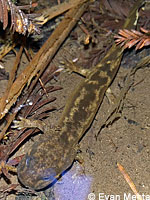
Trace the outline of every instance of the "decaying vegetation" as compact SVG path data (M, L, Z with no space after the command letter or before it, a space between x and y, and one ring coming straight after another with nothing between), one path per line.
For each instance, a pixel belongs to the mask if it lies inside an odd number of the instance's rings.
M3 44L0 50L0 61L12 50L15 52L15 61L13 67L10 72L6 90L4 94L0 99L0 118L2 122L3 128L0 133L0 174L8 183L8 187L0 188L1 193L0 198L4 198L12 192L16 193L24 191L19 184L14 184L11 180L11 172L16 173L16 167L23 155L13 159L11 157L15 151L18 151L19 147L30 137L39 131L37 129L29 130L14 131L10 126L15 118L22 117L34 119L44 119L49 116L49 112L57 108L50 103L55 101L56 97L48 95L55 91L62 89L59 85L47 86L46 84L59 75L61 69L53 63L53 59L59 49L79 20L78 27L84 36L80 42L84 47L79 53L78 63L84 67L90 68L97 64L102 57L107 54L108 49L112 46L115 36L116 45L122 45L125 49L135 46L137 51L145 46L150 45L150 36L149 25L150 15L146 8L148 5L143 3L143 9L139 9L139 16L137 30L122 30L121 28L127 17L130 9L135 1L113 1L103 0L101 1L79 0L59 3L53 7L42 10L34 11L33 7L38 7L37 3L20 6L9 0L0 0L0 20L4 34L9 36L2 40ZM29 34L40 34L44 24L58 15L63 15L63 19L55 29L41 48L35 54L32 50L32 47L27 45ZM121 111L123 107L123 100L132 83L130 77L134 74L136 70L144 65L149 64L150 60L149 56L147 56L128 73L125 88L120 95L116 104L112 108L108 117L101 122L100 128L107 126L120 116ZM23 70L18 74L23 52L25 54L29 62ZM0 79L8 79L8 75L4 69L0 67ZM79 40L79 37L75 31L70 34L74 41ZM89 55L84 57L84 51L88 48ZM21 43L15 39L18 32ZM62 57L66 63L75 64ZM31 8L31 13L26 12ZM94 48L100 43L99 47ZM50 104L47 108L46 104Z

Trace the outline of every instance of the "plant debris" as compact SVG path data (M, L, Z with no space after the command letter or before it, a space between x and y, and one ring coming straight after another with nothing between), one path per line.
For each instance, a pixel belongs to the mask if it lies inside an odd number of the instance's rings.
M56 96L51 94L55 91L63 89L55 83L50 85L52 79L54 82L62 69L57 67L58 66L53 59L61 45L64 54L60 54L60 59L64 60L66 65L75 65L78 69L78 64L83 66L85 71L94 66L105 56L114 43L114 34L116 39L116 44L122 46L126 49L136 45L136 50L140 49L150 44L150 32L148 27L150 16L146 9L139 9L140 18L138 21L138 26L143 28L132 30L120 29L122 25L128 16L130 8L135 1L130 1L104 0L100 1L76 0L65 1L53 7L39 10L30 13L26 11L39 5L36 2L30 5L20 6L8 0L0 0L0 21L2 24L2 28L6 31L9 26L9 12L11 19L10 30L11 34L10 38L1 46L0 53L0 61L12 49L15 54L15 61L9 75L5 70L0 68L0 80L4 79L8 80L6 90L0 100L0 118L3 125L0 135L0 175L9 185L0 188L0 198L5 198L12 193L20 195L25 194L36 195L35 191L25 190L20 184L12 182L12 176L16 174L16 167L24 155L24 154L12 158L12 155L19 150L20 146L33 136L39 133L39 130L35 128L31 129L14 130L12 127L13 120L21 117L25 118L43 120L50 116L50 112L58 109L55 104ZM117 98L115 103L111 106L110 111L107 116L102 119L99 125L101 129L110 125L117 119L121 117L121 113L124 105L124 100L127 93L133 83L132 77L137 69L146 66L150 63L149 57L145 57L135 68L126 75L124 86ZM43 25L56 16L61 15L61 20L49 38L37 53L33 53L32 46L27 45L29 34L36 33L40 34L39 30L39 26ZM69 43L73 41L78 48L75 55L65 49L65 45L62 45L71 31ZM29 62L25 68L20 71L20 65L24 52ZM18 41L13 38L12 33L15 38L15 32L21 34ZM78 22L78 31L72 30ZM116 149L115 152L119 151L117 145L111 140ZM71 60L67 61L70 55ZM118 35L116 36L117 31Z
M26 14L20 9L29 9L32 7L36 6L36 4L29 5L23 6L17 6L10 0L0 0L0 20L3 24L3 30L5 30L8 25L8 12L10 9L11 17L11 28L12 32L16 31L17 32L24 35L28 32L30 34L34 32L39 33L39 29L37 25L35 25L34 21L33 23L34 19L34 15L32 14Z
M123 30L119 30L118 35L115 36L117 46L118 44L119 46L119 44L125 48L126 50L126 48L130 48L134 46L135 44L136 46L136 50L143 48L145 46L146 46L150 45L150 31L145 29L141 27L140 30L142 31L140 32L132 29L131 31L126 29Z

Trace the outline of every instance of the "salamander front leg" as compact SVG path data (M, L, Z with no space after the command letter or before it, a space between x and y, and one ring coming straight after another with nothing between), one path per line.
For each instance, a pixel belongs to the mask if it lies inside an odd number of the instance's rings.
M43 121L37 120L32 120L20 117L18 118L21 120L16 120L12 121L14 122L14 126L13 124L12 128L16 128L20 130L20 129L25 128L38 128L42 131L44 132L44 128L46 125Z
M79 74L86 77L91 70L82 68L82 67L76 64L77 63L66 59L65 58L65 62L64 60L62 64L68 69L69 69L69 71L78 73Z

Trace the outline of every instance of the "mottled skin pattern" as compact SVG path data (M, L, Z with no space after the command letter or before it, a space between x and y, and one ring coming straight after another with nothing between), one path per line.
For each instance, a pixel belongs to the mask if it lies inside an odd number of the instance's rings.
M24 185L37 190L41 189L45 187L51 183L64 171L71 165L77 155L75 150L79 140L85 132L89 127L92 122L99 107L102 101L105 92L112 80L118 69L122 53L121 49L114 46L111 51L109 56L102 61L90 72L85 80L83 80L68 100L60 121L58 123L58 128L52 129L42 122L40 121L31 121L23 119L19 122L21 127L37 127L43 131L45 135L41 135L38 142L34 143L31 149L26 155L21 162L18 167L18 175L19 179ZM115 63L112 63L113 59ZM110 58L111 62L109 62Z
M22 160L19 164L18 169L18 176L21 183L33 189L38 190L42 189L55 181L73 162L76 156L76 146L78 142L85 132L90 126L101 103L105 92L115 76L119 67L120 61L122 57L123 50L119 46L117 48L114 44L102 61L90 72L88 74L85 80L83 80L68 100L61 118L56 128L52 129L42 122L40 121L34 121L32 122L28 120L23 119L15 126L28 127L37 127L43 131L45 135L41 135L38 142L34 143L31 149ZM137 9L142 2L143 1L139 0L132 11L132 20L127 19L126 21L125 28L131 28L135 19L135 14Z

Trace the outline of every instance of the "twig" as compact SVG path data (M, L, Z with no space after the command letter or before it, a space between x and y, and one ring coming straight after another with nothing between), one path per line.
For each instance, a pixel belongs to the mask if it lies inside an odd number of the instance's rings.
M78 6L79 4L87 2L89 0L79 0L73 1L75 0L71 0L68 2L61 3L57 5L50 8L44 9L41 16L34 19L37 20L37 24L43 25L44 24L48 21L57 16L62 14L70 9L72 9L74 7ZM41 9L40 12L41 14Z
M132 190L135 194L137 198L137 200L143 200L141 195L138 194L140 193L138 193L136 188L133 182L130 177L127 173L123 167L123 166L118 163L117 164L117 165L120 171L124 177L126 181L129 185Z

